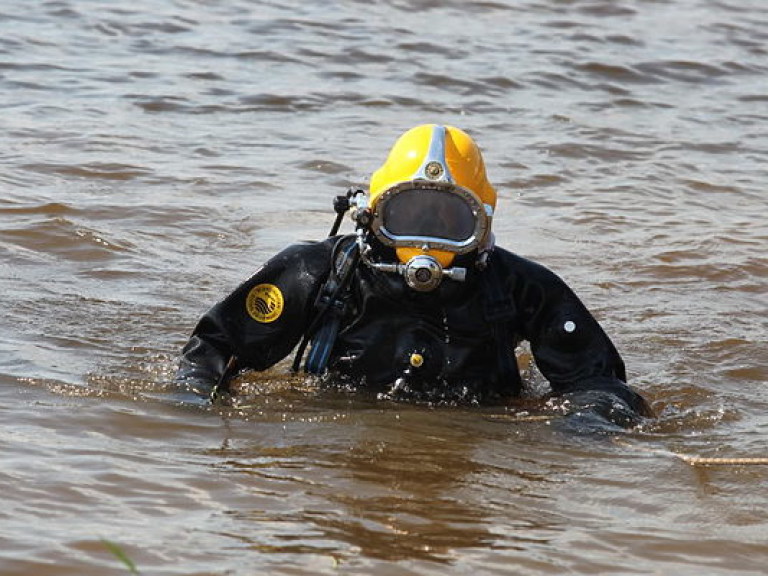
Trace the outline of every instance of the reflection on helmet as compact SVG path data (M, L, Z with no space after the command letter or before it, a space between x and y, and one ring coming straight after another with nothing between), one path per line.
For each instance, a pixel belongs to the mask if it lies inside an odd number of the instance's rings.
M490 244L490 224L496 202L496 192L487 179L483 158L474 140L460 129L451 126L423 125L409 130L398 139L385 162L371 177L369 204L373 217L372 230L384 244L394 247L399 260L404 263L419 255L429 254L444 267L450 266L455 257Z

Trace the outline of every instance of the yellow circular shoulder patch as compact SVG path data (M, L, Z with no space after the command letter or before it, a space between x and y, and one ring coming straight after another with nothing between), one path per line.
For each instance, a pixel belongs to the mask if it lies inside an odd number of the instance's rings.
M282 293L277 286L270 284L259 284L250 290L246 299L246 308L249 315L258 322L263 323L270 323L278 319L282 313L284 306L284 301Z

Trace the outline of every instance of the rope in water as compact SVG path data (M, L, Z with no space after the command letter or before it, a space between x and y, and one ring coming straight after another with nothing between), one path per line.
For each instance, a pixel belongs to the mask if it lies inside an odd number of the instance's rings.
M768 465L768 457L707 457L691 456L668 450L654 449L650 449L631 444L621 439L616 442L628 447L646 452L650 452L667 456L672 456L692 466L735 466ZM486 416L489 420L499 420L519 422L531 422L548 421L558 417L560 415L535 415L523 414L513 415L501 414L495 415L491 414Z
M538 422L542 421L547 422L559 417L559 415L539 415L517 414L513 415L509 414L486 414L485 418L492 421L501 421L524 422Z
M740 457L736 458L718 457L703 457L691 456L670 452L670 454L691 465L711 466L722 465L734 466L751 465L768 465L768 458L762 457Z
M733 466L756 465L768 465L768 458L764 457L707 457L691 456L668 450L644 448L618 439L615 441L624 446L645 452L674 457L692 466Z

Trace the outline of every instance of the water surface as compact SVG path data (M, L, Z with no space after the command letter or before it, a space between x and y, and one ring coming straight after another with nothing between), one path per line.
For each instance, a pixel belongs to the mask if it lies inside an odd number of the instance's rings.
M764 574L768 558L765 466L692 466L675 456L768 457L768 267L765 187L768 180L768 9L761 0L601 0L322 2L313 3L179 0L122 4L84 0L0 2L0 186L0 410L4 432L0 441L0 571L5 575L109 575L129 572L102 540L117 543L144 574ZM278 250L297 239L322 239L332 223L331 198L352 185L364 185L400 132L424 121L456 124L477 137L500 197L495 229L499 244L557 270L594 311L625 357L631 382L650 399L660 418L622 434L581 434L556 418L522 419L518 410L437 407L386 402L344 392L323 392L288 375L285 365L251 380L250 405L238 410L178 406L168 388L179 350L200 315ZM534 374L528 384L534 392L545 386Z

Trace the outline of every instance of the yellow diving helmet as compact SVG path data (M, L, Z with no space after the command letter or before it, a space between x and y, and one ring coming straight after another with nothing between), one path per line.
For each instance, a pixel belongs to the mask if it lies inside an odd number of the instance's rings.
M456 256L474 251L481 253L492 248L491 222L496 203L496 192L487 179L484 162L479 148L469 135L456 127L427 124L410 129L399 138L391 150L386 161L372 176L369 189L368 207L371 217L370 230L381 243L394 249L401 264L394 268L403 274L411 287L424 292L438 286L442 275L462 280L466 269L448 269Z

